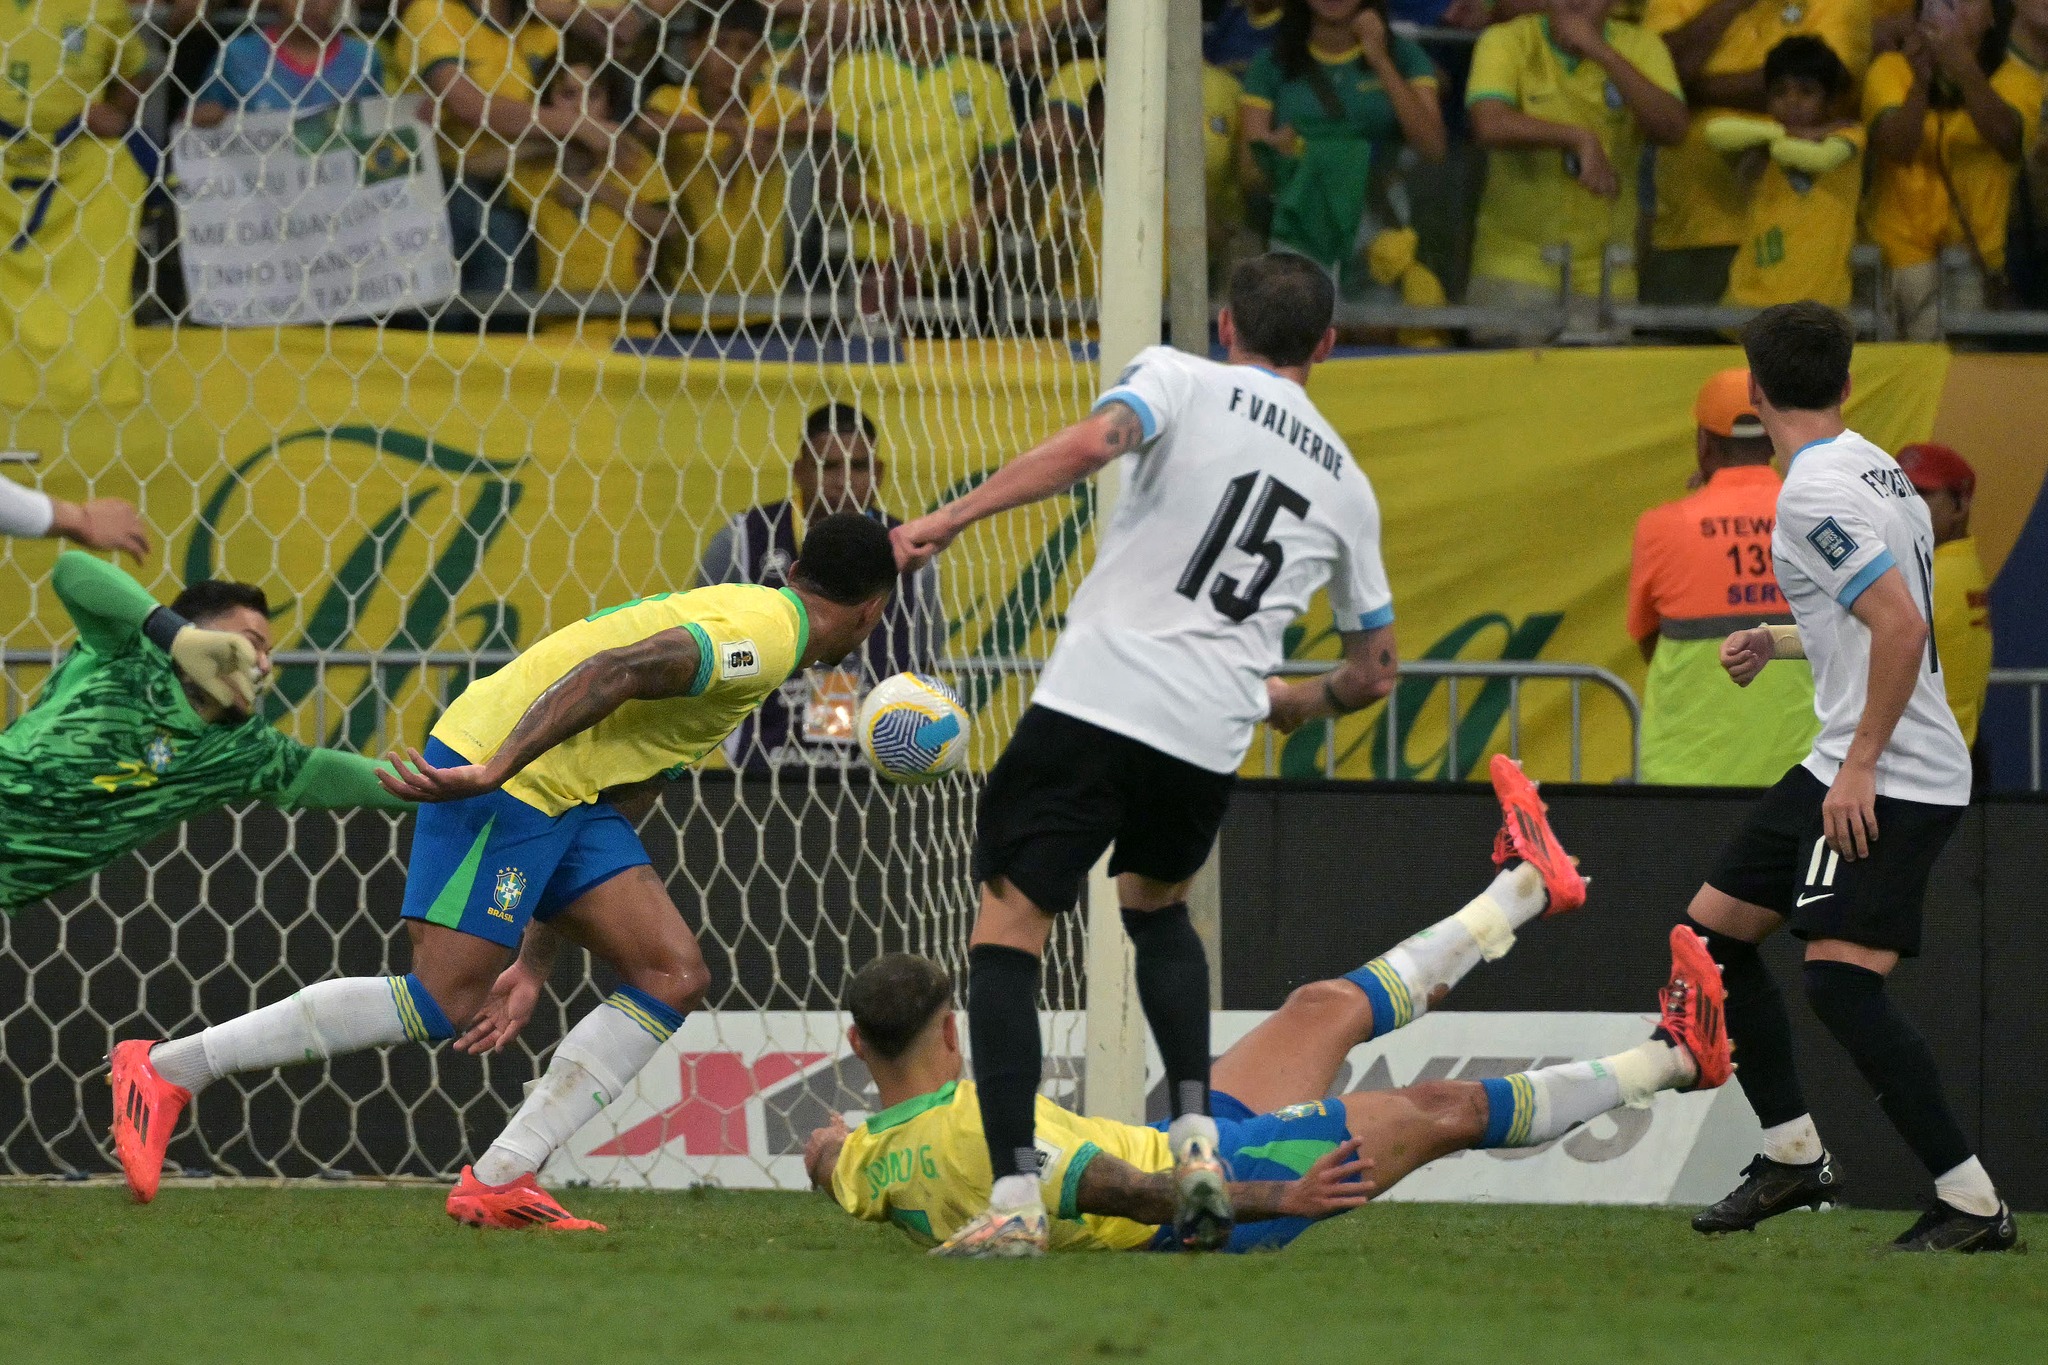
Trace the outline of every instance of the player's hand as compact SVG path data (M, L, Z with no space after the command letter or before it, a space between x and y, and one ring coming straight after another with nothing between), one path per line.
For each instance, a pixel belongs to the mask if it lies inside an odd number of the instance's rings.
M169 653L182 672L219 704L247 711L253 708L259 676L259 660L254 646L241 635L186 624L173 639Z
M1875 768L1867 765L1844 763L1822 804L1823 825L1826 841L1846 862L1868 857L1870 848L1879 835L1875 809Z
M444 768L434 768L417 749L390 750L386 756L390 769L378 769L378 781L393 795L416 802L444 802L460 800L496 790L502 783L488 765L473 764Z
M1314 717L1312 701L1304 699L1305 690L1279 677L1268 677L1265 681L1269 704L1268 725L1280 734L1290 734Z
M1319 1219L1359 1207L1369 1202L1377 1187L1369 1178L1374 1165L1371 1159L1358 1156L1363 1140L1353 1136L1321 1157L1298 1179L1288 1183L1279 1206L1283 1216Z
M147 529L134 505L122 499L105 497L80 504L58 501L53 502L52 532L91 549L125 553L138 563L150 552L151 545Z
M1583 130L1576 148L1578 167L1575 177L1582 187L1602 198L1616 198L1621 184L1598 136L1589 130Z
M1720 664L1739 687L1747 687L1774 656L1774 645L1771 633L1767 628L1757 627L1731 633L1724 641L1719 654Z
M891 533L891 540L900 573L911 573L920 570L949 545L957 535L958 530L942 512L934 512L894 528Z
M497 1052L516 1038L533 1014L545 984L545 978L528 968L522 960L515 959L497 978L484 1004L469 1027L454 1043L456 1050L477 1055Z

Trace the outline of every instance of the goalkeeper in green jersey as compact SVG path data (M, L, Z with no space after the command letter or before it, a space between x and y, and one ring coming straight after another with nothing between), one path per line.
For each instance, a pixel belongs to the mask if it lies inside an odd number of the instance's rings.
M308 748L255 716L256 687L269 669L270 636L265 595L254 586L212 580L193 583L167 608L118 567L74 550L58 558L52 586L79 629L78 643L51 674L36 704L0 735L0 908L9 913L85 877L192 815L227 805L262 800L286 808L411 807L376 781L377 763L360 755Z

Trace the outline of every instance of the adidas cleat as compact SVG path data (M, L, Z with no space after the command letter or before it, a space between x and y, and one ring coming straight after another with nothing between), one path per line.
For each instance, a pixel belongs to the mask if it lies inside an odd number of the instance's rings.
M111 1131L117 1155L133 1199L140 1203L150 1203L158 1192L167 1145L191 1096L188 1091L165 1080L148 1059L154 1043L147 1040L129 1040L116 1044L110 1055L109 1083L113 1089L113 1121Z
M1839 1201L1839 1176L1830 1153L1817 1160L1806 1164L1784 1164L1759 1154L1743 1171L1745 1179L1734 1191L1692 1219L1693 1229L1704 1234L1753 1230L1758 1223L1797 1208L1822 1209Z
M573 1216L539 1185L532 1172L502 1186L485 1185L475 1177L472 1167L465 1166L447 1200L446 1211L452 1219L473 1227L515 1230L538 1228L553 1231L608 1231L603 1224Z
M2008 1206L2001 1203L1996 1215L1984 1216L1969 1214L1937 1199L1913 1226L1890 1244L1896 1250L1916 1252L1952 1252L1963 1254L2011 1250L2019 1246L2016 1222Z
M1697 1076L1690 1090L1714 1089L1726 1083L1733 1072L1731 1041L1726 1028L1725 993L1720 969L1710 956L1703 938L1682 924L1671 931L1672 967L1667 984L1659 993L1662 1032L1694 1060Z
M1183 1249L1194 1251L1217 1251L1227 1245L1234 1227L1234 1215L1229 1195L1227 1167L1204 1136L1189 1137L1179 1152L1173 1172L1176 1205L1173 1233Z
M1581 907L1586 901L1586 882L1556 836L1547 819L1547 806L1539 799L1537 784L1525 775L1519 763L1503 754L1492 758L1489 775L1503 811L1503 826L1496 836L1492 860L1499 866L1515 858L1533 865L1542 878L1549 899L1545 917L1562 914Z
M1042 1207L1006 1212L986 1210L927 1253L935 1257L959 1259L1003 1259L1034 1258L1044 1255L1049 1250L1049 1222Z

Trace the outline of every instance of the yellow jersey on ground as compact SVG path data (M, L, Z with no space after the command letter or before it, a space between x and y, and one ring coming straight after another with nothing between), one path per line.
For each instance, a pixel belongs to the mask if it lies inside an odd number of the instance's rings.
M497 26L479 0L476 8L462 0L414 0L403 8L393 40L395 74L408 80L410 88L431 93L425 81L434 70L452 63L487 95L534 103L555 65L561 37L551 25L531 17L510 31ZM463 123L444 109L439 113L440 157L443 168L451 174L469 173L487 179L501 177L509 167L510 149L498 134Z
M695 637L701 660L688 696L627 703L599 723L547 752L504 785L507 793L553 816L596 799L603 790L669 773L707 755L795 671L808 643L809 621L801 600L787 589L736 584L657 594L602 611L543 638L498 673L470 684L435 724L432 735L475 764L489 761L537 698L573 669L596 655L680 627Z
M1993 638L1987 580L1973 538L1965 537L1937 545L1933 557L1933 636L1943 676L1945 694L1967 744L1975 746L1993 660Z
M1551 40L1547 16L1528 15L1486 28L1475 47L1466 96L1468 106L1496 99L1529 116L1591 130L1597 135L1620 182L1620 193L1608 200L1578 184L1563 152L1553 148L1502 148L1489 151L1487 179L1477 216L1473 261L1473 274L1555 288L1558 269L1541 258L1544 248L1557 242L1571 245L1574 292L1598 295L1603 254L1608 243L1634 244L1637 216L1634 172L1644 142L1638 122L1600 65L1566 54ZM1610 20L1603 26L1606 41L1653 84L1682 99L1681 86L1664 42L1644 29ZM1635 297L1634 271L1615 272L1616 294Z
M1004 79L993 66L956 54L931 67L918 67L886 49L856 53L837 63L826 103L843 149L849 149L866 193L934 233L964 220L973 210L975 175L984 155L1012 147L1018 136ZM853 252L862 260L887 260L893 250L887 226L857 217L852 226Z
M1726 157L1705 141L1704 128L1712 119L1743 111L1695 105L1685 140L1677 147L1659 148L1655 157L1656 211L1651 244L1659 250L1735 245L1742 240L1747 198ZM1770 50L1786 37L1809 34L1824 41L1845 64L1853 80L1860 81L1871 60L1872 0L1789 0L1785 3L1754 3L1733 18L1702 72L1705 76L1730 75L1761 69ZM1643 15L1644 28L1660 37L1689 23L1710 7L1714 0L1649 0Z
M2004 264L2008 213L2019 168L1983 139L1966 109L1930 110L1925 114L1923 137L1914 160L1904 163L1878 158L1873 165L1866 220L1869 236L1882 247L1887 267L1898 269L1935 260L1944 247L1969 244L1958 218L1966 218L1988 269L1999 270ZM2024 156L2039 142L2045 74L2011 51L1989 80L1993 91L2021 116ZM1913 81L1911 66L1900 53L1885 53L1872 62L1864 89L1863 114L1866 127L1905 102Z
M1817 178L1766 157L1766 166L1750 191L1741 246L1731 266L1727 302L1758 307L1809 299L1842 309L1852 301L1850 255L1856 240L1858 208L1862 189L1866 133L1861 127L1848 127L1830 135L1853 143L1857 155Z
M963 1079L874 1114L848 1136L834 1171L831 1193L845 1211L865 1221L893 1223L927 1246L945 1240L985 1210L993 1183L974 1083ZM1080 1214L1076 1204L1082 1173L1097 1156L1107 1153L1145 1172L1169 1171L1174 1164L1165 1134L1155 1129L1076 1115L1040 1095L1036 1101L1036 1142L1041 1155L1040 1189L1051 1224L1052 1250L1128 1250L1149 1244L1158 1228L1120 1218Z
M786 233L787 173L781 155L761 166L746 158L737 138L730 134L670 133L664 143L664 162L674 184L685 230L665 241L661 253L661 278L685 294L743 294L767 301L780 292L787 262ZM801 92L771 80L761 80L746 102L747 119L752 128L782 128L809 110ZM682 113L706 118L694 89L665 85L648 94L645 111L659 123ZM802 142L785 143L785 151L801 151Z

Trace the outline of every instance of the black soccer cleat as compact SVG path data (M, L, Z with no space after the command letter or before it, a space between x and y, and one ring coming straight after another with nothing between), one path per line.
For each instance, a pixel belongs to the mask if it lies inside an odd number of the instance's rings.
M1744 1182L1720 1201L1695 1216L1691 1224L1695 1231L1708 1234L1753 1230L1759 1222L1797 1208L1820 1209L1839 1201L1839 1176L1830 1153L1806 1165L1780 1163L1760 1154L1743 1170Z
M1890 1244L1895 1250L1917 1252L1954 1252L1963 1254L2009 1250L2019 1244L2016 1222L2008 1206L2002 1203L1994 1216L1972 1215L1937 1199L1913 1226Z

